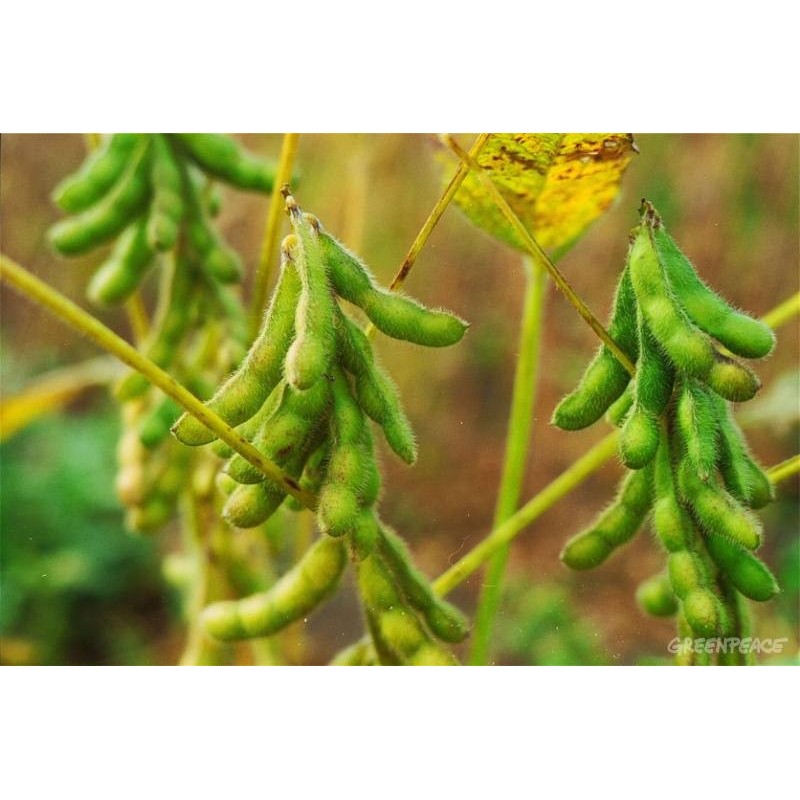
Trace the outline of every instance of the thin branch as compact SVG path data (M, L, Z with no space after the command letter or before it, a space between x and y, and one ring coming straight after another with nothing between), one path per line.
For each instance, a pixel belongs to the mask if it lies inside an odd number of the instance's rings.
M770 327L775 329L786 323L800 312L800 291L762 316L761 321Z
M284 207L283 198L278 190L290 181L299 138L297 132L284 134L277 172L272 196L270 200L264 237L256 274L251 316L254 335L259 327L267 300L269 286L272 276L273 258L277 248Z
M143 375L195 417L250 463L258 468L266 477L280 485L283 490L295 497L306 507L314 508L316 500L315 496L299 487L296 481L285 473L275 464L241 436L190 392L173 378L99 321L63 295L30 273L7 256L0 254L0 277L29 299L38 303L69 325Z
M800 472L800 453L770 468L767 472L767 474L773 484L776 484Z

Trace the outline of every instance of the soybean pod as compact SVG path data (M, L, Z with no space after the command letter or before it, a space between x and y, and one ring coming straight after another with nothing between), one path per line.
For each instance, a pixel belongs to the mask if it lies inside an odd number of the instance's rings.
M148 176L149 164L149 140L143 137L123 172L111 190L96 203L77 216L60 221L49 230L50 242L64 255L78 255L98 247L114 238L129 225L146 204L150 189Z
M672 616L678 611L678 604L670 583L668 575L662 572L648 579L640 584L636 592L636 598L641 608L648 614L655 617L667 617Z
M153 265L155 254L149 243L146 229L147 223L146 217L142 216L130 224L118 239L110 255L94 274L87 288L87 294L90 300L96 304L105 306L118 304L129 298L138 287L149 268Z
M236 601L226 601L212 604L205 609L202 618L205 629L214 638L224 641L232 641L249 638L272 635L311 612L335 591L347 561L344 545L339 541L326 537L320 537L306 552L293 568L278 580L270 590Z
M603 562L617 548L629 541L641 527L652 505L652 468L648 466L644 469L628 473L620 484L616 499L588 528L570 539L565 546L560 557L563 562L572 569L583 570L594 568Z
M711 396L716 408L716 420L718 428L719 446L719 468L728 492L740 502L754 509L762 508L774 499L774 488L769 478L755 460L746 443L742 432L732 416L729 405L722 398Z
M715 362L715 351L708 336L693 324L677 301L673 293L664 268L653 245L652 230L660 221L651 206L645 202L642 213L642 222L635 230L629 252L630 275L637 301L646 323L659 344L676 367L683 372L703 380L707 377Z
M416 301L402 295L390 292L378 286L366 265L325 230L320 229L320 237L332 284L338 294L344 299L362 308L372 323L380 330L391 337L430 347L450 346L460 341L468 327L467 323L449 312L428 309Z
M294 242L294 237L287 237L282 246L282 269L275 292L257 337L238 369L217 391L207 403L208 407L220 416L232 427L236 427L255 414L281 379L284 359L294 333L294 312L300 289L300 281L289 252ZM205 444L214 440L217 436L191 415L185 413L173 428L174 435L185 444L195 446Z
M675 370L662 353L644 319L641 310L637 308L637 322L639 349L639 356L633 390L634 404L621 430L619 446L621 459L625 465L632 469L641 469L652 460L658 447L660 435L659 420L667 405L672 394Z
M760 358L768 355L774 347L775 335L767 325L734 308L703 282L690 261L684 254L662 225L653 229L653 241L659 257L668 272L670 283L676 296L690 318L697 326L716 339L733 353L748 358Z
M655 531L668 553L668 574L672 589L679 602L681 616L697 636L713 636L718 633L722 614L719 599L715 594L704 560L696 551L701 544L692 519L680 503L673 480L672 463L669 444L666 433L662 431L661 441L655 458L654 481L656 500L653 518Z
M141 134L117 133L103 140L99 146L84 162L78 171L64 179L53 192L53 199L64 211L74 214L84 211L99 201L111 188L124 172L137 145L143 138Z
M717 418L714 401L711 394L690 378L682 380L678 394L675 412L675 426L684 447L684 456L702 482L706 481L716 466L717 458Z
M436 595L424 575L413 565L410 553L401 538L390 528L382 525L378 545L378 551L393 575L398 585L410 604L421 613L433 634L440 640L455 643L462 641L468 634L469 628L466 618L456 607Z
M602 345L584 373L577 388L561 400L552 415L552 424L565 430L577 430L587 427L597 421L622 394L629 383L631 375L606 346ZM609 335L634 362L638 355L636 316L636 305L627 265L622 273L616 290L612 314L608 328Z
M338 310L336 330L339 356L345 369L354 377L359 404L370 418L382 427L387 443L402 460L413 465L417 455L416 444L411 426L402 408L396 388L391 380L376 363L370 343L362 330Z
M300 390L307 389L322 378L330 370L336 348L335 327L335 302L329 283L316 220L304 214L290 195L286 197L286 206L296 238L295 262L302 286L295 317L296 338L289 349L286 359L286 377L290 384Z
M147 233L148 241L155 250L164 251L171 249L177 241L181 224L184 214L184 187L182 174L166 136L161 134L153 134L151 180L153 188L153 198L147 224Z
M250 155L227 136L219 134L186 133L174 135L188 156L207 173L241 189L270 193L274 183L274 170L269 164Z

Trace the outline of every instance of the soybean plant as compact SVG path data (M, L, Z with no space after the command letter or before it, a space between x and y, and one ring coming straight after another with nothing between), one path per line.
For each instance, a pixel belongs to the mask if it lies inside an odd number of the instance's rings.
M235 601L211 604L203 614L207 632L223 641L271 635L310 612L335 591L349 555L355 569L374 658L382 664L451 664L455 657L441 644L461 641L467 634L466 620L455 607L437 597L424 576L414 566L402 540L377 515L381 481L369 419L379 425L391 449L409 465L416 460L416 443L396 387L375 358L369 338L339 305L340 298L360 307L379 330L391 337L438 348L459 342L468 327L465 322L449 312L429 310L412 299L379 288L366 266L323 228L317 218L304 213L288 193L285 206L293 229L281 246L281 272L259 333L239 367L206 403L301 486L317 495L316 518L321 535L293 567L269 590ZM246 529L263 524L283 504L295 508L283 489L216 442L216 453L228 459L218 484L227 497L222 514L233 526ZM194 417L185 413L172 428L177 438L186 445L199 446L214 442L215 435Z
M578 570L596 567L640 529L650 514L655 533L667 553L667 571L645 582L636 594L643 608L656 616L677 614L681 633L702 637L742 635L746 624L741 597L766 602L780 590L774 577L755 553L761 542L761 526L751 510L761 508L773 498L771 483L750 452L741 431L731 413L730 403L750 400L761 386L754 372L732 356L763 358L774 348L774 334L766 325L733 308L700 279L693 266L667 232L651 203L643 201L640 224L632 230L626 264L620 277L609 331L619 346L637 365L633 380L605 347L601 348L575 391L563 399L553 414L553 423L567 431L587 427L605 414L609 422L620 427L619 456L630 472L622 481L616 500L589 527L568 541L560 557L567 566ZM704 657L680 652L679 663L708 663ZM739 655L720 654L722 663L737 663Z

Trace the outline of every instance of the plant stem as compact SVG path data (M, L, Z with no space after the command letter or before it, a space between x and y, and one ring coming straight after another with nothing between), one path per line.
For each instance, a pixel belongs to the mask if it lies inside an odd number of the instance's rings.
M546 296L547 274L537 262L526 264L526 284L512 399L505 448L505 457L494 517L494 528L506 521L518 508L529 452L530 436L534 412L539 368L540 347L544 302ZM477 607L469 663L473 665L485 665L488 660L493 624L500 604L503 577L509 554L509 546L504 546L495 553L488 564Z
M410 272L421 250L444 212L470 171L469 165L462 162L446 188L434 207L412 245L389 287L392 292L400 287ZM474 158L479 154L491 134L480 134L477 138L470 151L470 155Z
M623 352L575 291L564 276L528 231L511 208L493 181L489 173L480 166L473 157L466 153L450 135L446 134L442 137L445 144L465 163L472 169L505 217L520 237L534 261L547 270L558 287L565 295L569 302L631 375L635 374L635 366L628 356Z
M241 436L214 412L172 377L99 321L63 295L30 273L7 256L0 254L0 277L25 296L41 305L63 321L140 373L173 399L266 476L280 485L283 490L295 497L306 507L314 508L317 499L312 494L300 488L296 481L285 473L275 464Z
M778 328L800 312L800 291L762 316L761 321L774 329Z
M258 331L267 301L269 285L272 277L273 257L277 247L284 207L283 198L278 190L290 181L299 138L298 133L284 133L275 182L275 186L269 204L265 233L256 274L251 317L252 332L254 336Z
M493 529L491 533L437 579L432 586L439 595L446 595L477 570L501 548L507 545L537 518L614 456L617 447L618 431L613 431L572 464L562 473L503 523Z
M776 484L800 472L800 453L774 466L767 470L767 474L772 483Z

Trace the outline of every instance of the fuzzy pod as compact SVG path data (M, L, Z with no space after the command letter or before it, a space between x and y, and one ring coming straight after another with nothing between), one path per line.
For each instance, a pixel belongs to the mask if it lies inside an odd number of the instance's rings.
M621 428L624 424L630 412L634 402L633 395L633 384L629 383L619 398L610 405L605 415L605 419L607 423L617 428Z
M155 405L151 411L142 421L139 427L139 439L146 448L152 449L164 442L168 438L171 427L182 412L181 407L170 397L163 397L160 402Z
M621 481L617 496L611 505L599 515L590 527L571 538L566 544L560 556L562 562L572 569L581 570L591 569L599 565L617 548L629 541L641 527L652 505L652 468L648 467L644 469L628 473Z
M52 195L54 200L65 212L73 214L84 211L100 200L111 188L124 172L137 145L143 138L141 134L130 134L118 133L106 138L95 151L91 153L78 170L59 183Z
M631 279L639 307L647 325L660 346L678 370L705 381L715 362L715 352L711 339L693 324L674 296L664 268L653 245L652 236L653 221L645 210L641 224L634 229L628 257Z
M147 238L152 248L161 252L169 250L176 244L185 209L183 195L184 189L183 178L180 167L176 160L166 136L162 134L154 134L152 148L151 182L153 190L153 197L147 223Z
M78 215L58 222L49 230L49 238L54 247L61 253L68 256L82 254L102 245L114 238L126 228L141 211L146 203L150 192L149 177L149 142L144 139L115 184L99 201Z
M697 326L716 339L730 351L745 358L759 358L767 356L775 346L775 333L765 324L734 308L701 280L694 267L662 225L653 228L653 241L660 260L665 265L673 291L689 317Z
M432 633L440 640L455 643L463 641L469 631L469 625L464 615L453 605L436 595L428 580L413 564L411 556L405 543L392 529L382 526L378 544L379 553L394 576L401 590L409 603L421 613Z
M719 439L719 468L728 492L737 500L753 509L762 508L774 499L774 487L769 478L753 457L746 443L744 435L734 419L728 404L720 398L714 397L716 408Z
M92 277L87 288L87 295L92 303L103 306L115 305L127 300L135 291L154 262L154 252L149 243L146 230L146 217L142 216L130 224L118 238L110 255L96 271Z
M709 387L722 397L732 402L744 402L753 398L762 386L758 377L750 368L723 354L714 348L714 362L705 380Z
M717 407L711 395L701 386L690 379L686 379L681 382L678 394L674 417L676 432L683 451L683 456L695 471L700 481L706 481L715 469L718 453L717 437L718 431Z
M217 391L206 405L230 425L236 427L254 415L282 378L283 362L294 332L294 311L300 289L300 281L288 252L292 242L284 241L282 270L275 292L259 333L239 368ZM215 434L190 415L184 414L173 427L173 433L184 444L196 446L211 442L216 438Z
M242 280L243 268L241 260L235 251L226 244L210 220L203 206L202 199L191 181L184 172L183 184L187 201L185 209L185 228L188 242L198 262L210 277L224 285Z
M335 322L335 302L329 282L318 229L314 223L314 218L304 214L290 195L285 202L297 243L295 261L302 287L295 315L296 338L289 349L286 359L286 377L291 385L302 390L307 389L324 377L331 367L336 349Z
M326 382L321 382L306 392L297 392L287 385L278 384L281 390L276 408L270 415L259 413L255 416L263 417L263 422L252 440L252 444L271 460L279 464L287 463L299 451L305 452L309 441L326 415L330 401L330 389ZM263 473L238 454L234 454L226 466L225 471L241 483L253 484L265 480ZM265 406L271 402L269 398Z
M272 192L275 175L274 167L266 162L251 155L230 138L221 134L186 133L174 135L190 158L205 172L225 182L242 189L262 192L268 194Z
M624 465L633 470L640 470L652 462L659 444L660 430L658 418L636 402L628 415L620 432L619 443L619 455Z
M648 614L655 617L671 617L678 611L678 603L673 592L668 576L664 573L660 573L642 582L637 589L636 598L641 608Z
M773 598L780 590L777 581L769 569L758 557L734 540L722 534L708 533L706 537L706 548L719 569L736 588L740 592L750 599L763 602Z
M704 482L697 476L693 466L686 459L678 465L678 484L683 501L689 506L696 520L707 534L727 535L749 550L757 550L761 540L760 521L719 486L715 479Z
M408 464L414 464L417 454L416 442L410 423L403 410L396 387L376 362L368 337L339 310L336 327L339 356L344 367L355 379L357 399L361 407L370 418L381 426L387 442L395 453Z
M311 546L293 568L279 579L269 590L237 601L226 601L212 604L206 608L202 615L203 626L210 635L222 641L230 641L272 635L305 616L318 606L336 590L347 560L345 549L341 543L323 536Z
M706 637L718 635L720 622L719 600L710 587L710 579L702 559L694 552L687 550L671 553L668 559L668 573L671 586L681 605L681 610L688 623L696 635Z
M363 262L326 231L320 230L322 246L333 287L342 298L362 308L374 326L390 337L429 347L443 347L455 344L462 339L468 327L468 323L451 313L443 310L431 310L414 300L402 295L390 292L378 286L369 270Z
M357 562L361 561L375 551L381 535L381 530L373 508L366 507L360 510L349 538L350 542L352 557Z
M562 399L554 411L551 423L564 430L577 430L587 427L597 421L622 394L630 382L630 374L606 346L602 345L585 371L576 389ZM608 327L609 335L632 360L636 361L638 353L635 300L627 266L622 272L616 291L611 318Z

